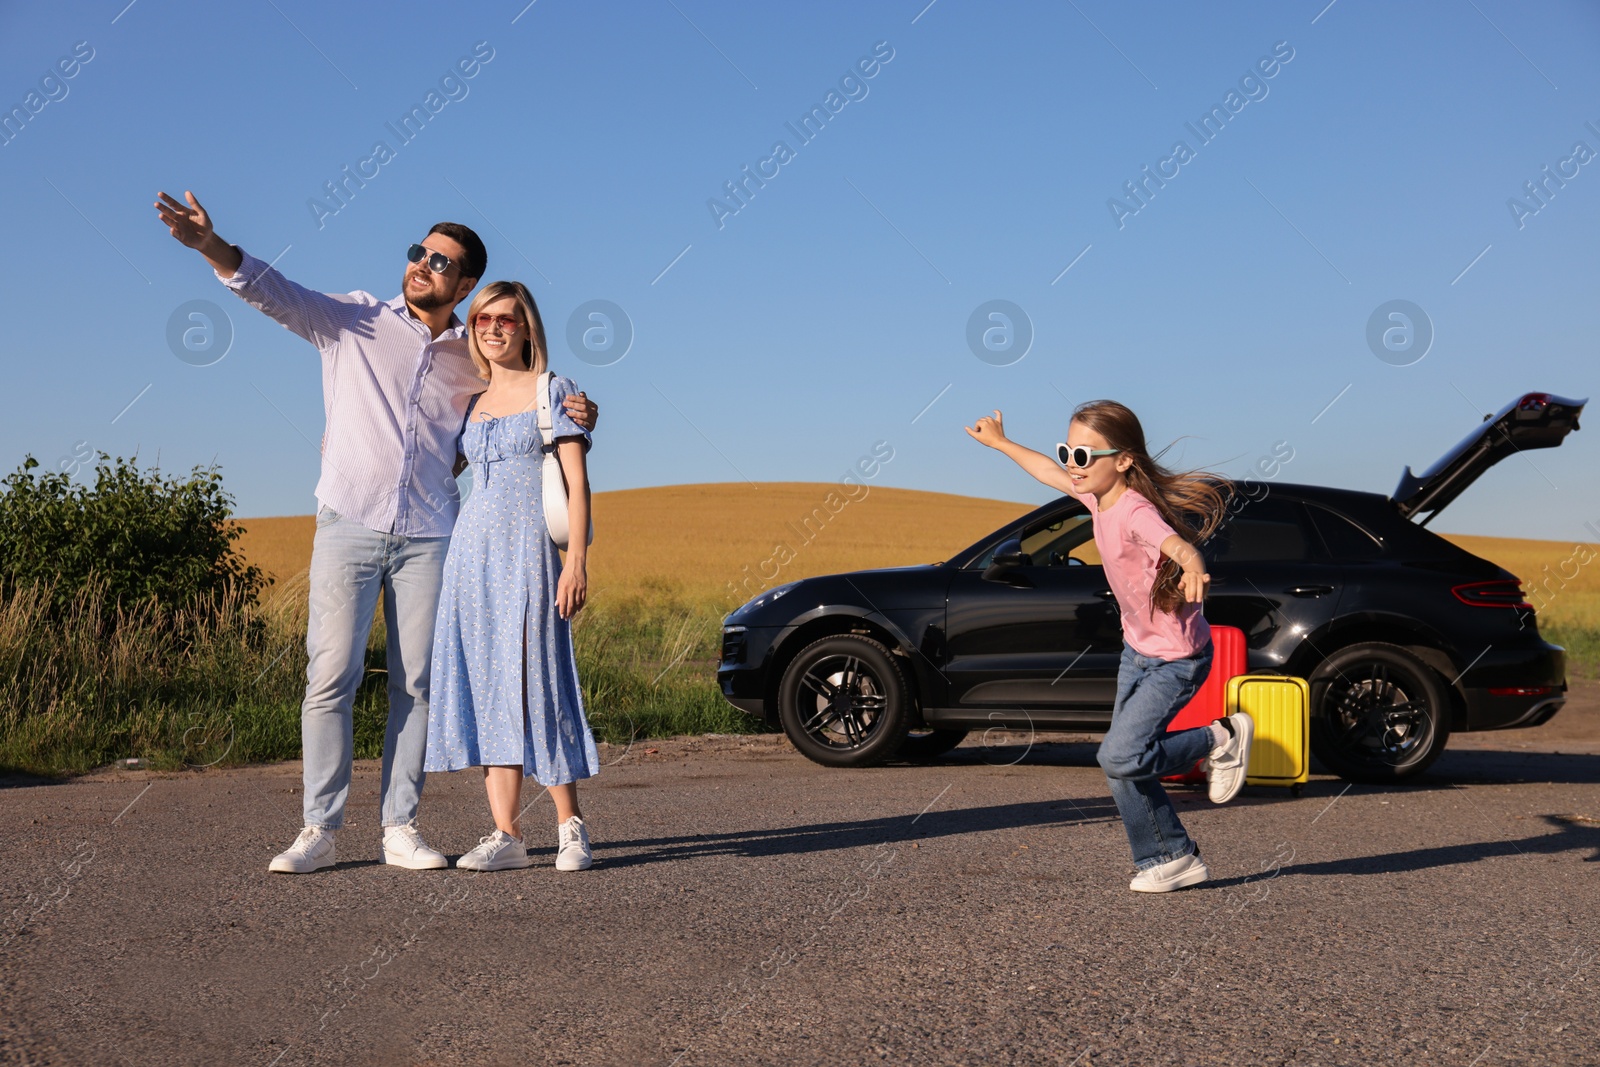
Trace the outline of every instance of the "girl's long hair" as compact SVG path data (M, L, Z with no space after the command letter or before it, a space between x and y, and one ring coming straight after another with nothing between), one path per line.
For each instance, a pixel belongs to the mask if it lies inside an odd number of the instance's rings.
M1078 405L1071 418L1105 438L1109 446L1134 459L1125 474L1129 486L1152 503L1177 534L1197 548L1212 536L1226 516L1231 490L1227 481L1220 475L1198 470L1175 472L1162 467L1148 452L1144 432L1136 415L1127 406L1112 400L1097 400ZM1181 567L1169 557L1161 562L1151 595L1151 616L1156 609L1173 614L1185 603L1180 584Z
M490 364L480 349L475 322L477 313L487 304L511 296L519 305L529 333L523 347L523 362L527 369L540 373L547 369L548 360L545 331L537 304L526 286L518 281L495 281L481 288L470 304L466 321L469 352L480 378L487 381L491 378Z

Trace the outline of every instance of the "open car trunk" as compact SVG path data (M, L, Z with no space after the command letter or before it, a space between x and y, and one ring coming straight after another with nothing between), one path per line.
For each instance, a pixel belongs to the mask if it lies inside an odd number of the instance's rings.
M1588 400L1574 400L1545 393L1526 393L1493 415L1485 416L1484 422L1419 476L1407 466L1392 497L1403 515L1413 519L1425 514L1420 523L1424 526L1489 468L1515 452L1559 446L1569 433L1579 429L1579 416Z

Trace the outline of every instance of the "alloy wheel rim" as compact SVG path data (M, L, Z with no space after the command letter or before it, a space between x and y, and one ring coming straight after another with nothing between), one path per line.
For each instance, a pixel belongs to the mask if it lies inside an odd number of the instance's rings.
M1397 681L1387 664L1371 663L1364 672L1341 672L1332 701L1335 744L1346 754L1364 761L1376 761L1392 766L1401 766L1430 745L1434 728L1428 699L1410 696L1423 687L1402 670Z
M822 657L808 668L800 678L798 700L802 731L817 743L839 749L856 749L870 741L887 706L887 696L881 679L859 656L842 654Z

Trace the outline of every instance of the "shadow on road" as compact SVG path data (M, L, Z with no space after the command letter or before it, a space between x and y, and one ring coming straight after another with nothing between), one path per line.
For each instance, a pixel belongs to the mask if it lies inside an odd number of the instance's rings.
M70 783L71 779L65 776L53 777L39 775L13 767L0 765L0 789L17 788L27 788Z
M720 855L747 857L804 854L921 839L971 834L1000 829L1078 825L1118 820L1117 811L1109 796L948 810L934 809L921 816L901 815L844 822L818 823L727 833L609 841L594 845L597 853L620 849L650 849L646 853L629 856L605 856L605 866L611 868Z
M1462 865L1504 856L1547 856L1576 851L1587 851L1584 862L1600 862L1600 822L1574 815L1539 815L1554 831L1520 838L1460 844L1379 855L1346 858L1315 863L1293 864L1282 868L1279 874L1323 876L1396 873Z
M1600 784L1600 759L1593 755L1543 752L1448 749L1420 780L1420 784L1443 782L1462 784L1487 783L1527 783Z

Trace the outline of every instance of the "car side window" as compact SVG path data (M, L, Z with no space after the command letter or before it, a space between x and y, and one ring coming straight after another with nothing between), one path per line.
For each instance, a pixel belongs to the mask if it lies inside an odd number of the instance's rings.
M1203 556L1211 563L1306 561L1321 554L1301 503L1269 494L1262 499L1246 503L1210 538L1202 550Z
M1029 555L1036 566L1068 566L1071 558L1085 564L1100 565L1101 561L1093 539L1092 518L1084 512L1069 515L1036 530L1024 534L1022 541L1023 551Z
M1100 566L1101 559L1093 540L1092 518L1085 509L1070 512L1023 530L1020 538L1022 549L1031 559L1034 566L1073 566L1080 564ZM972 565L974 569L984 570L992 563L996 544Z
M1335 511L1313 504L1308 504L1307 509L1333 558L1337 560L1363 560L1380 558L1383 552L1382 544L1358 524Z

